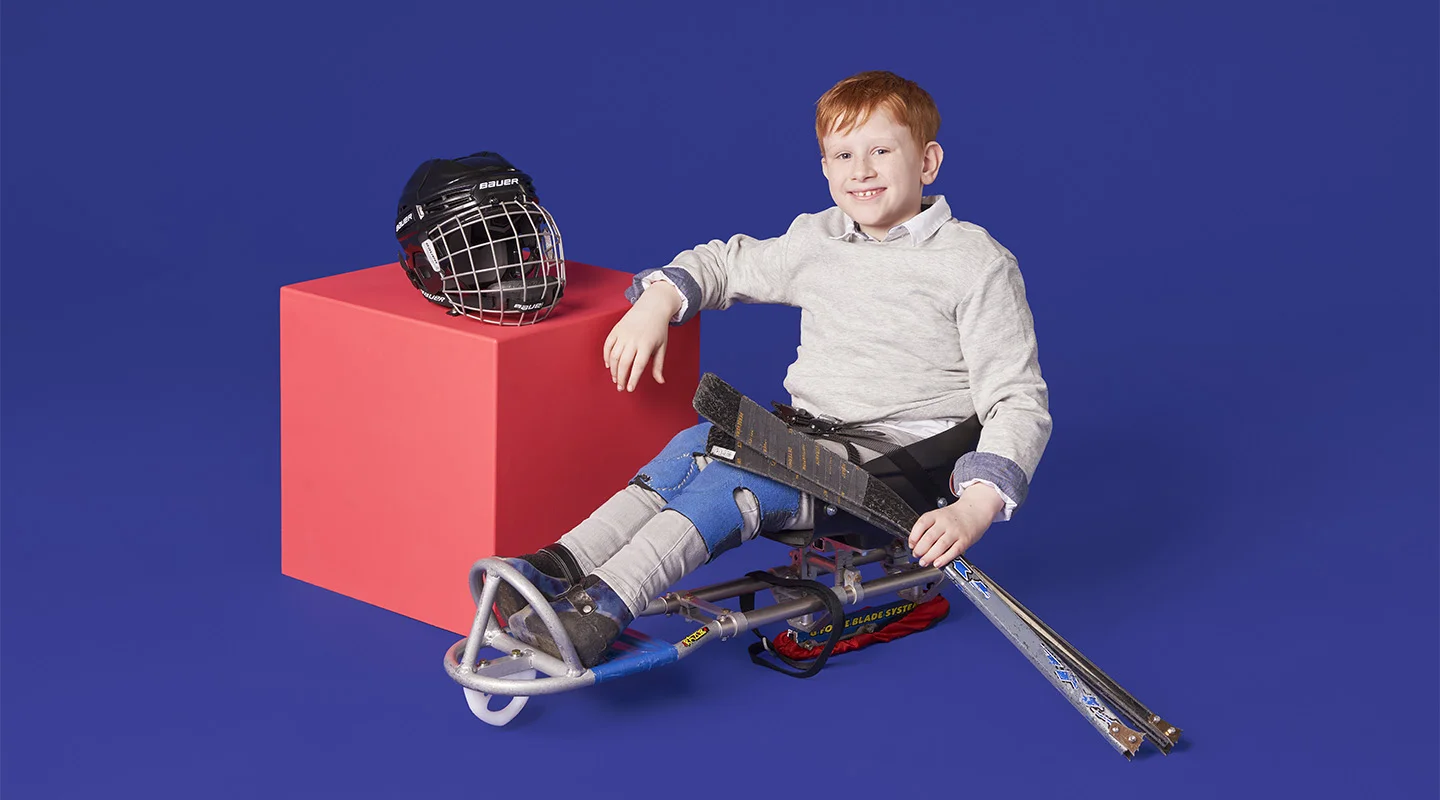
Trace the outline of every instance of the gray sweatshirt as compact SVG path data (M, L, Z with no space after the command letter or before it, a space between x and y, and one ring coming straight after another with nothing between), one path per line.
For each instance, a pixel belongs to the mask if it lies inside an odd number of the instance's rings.
M679 254L661 273L679 287L686 304L677 325L705 309L725 309L735 302L781 304L801 308L800 346L783 384L797 407L856 423L964 420L978 414L984 427L977 451L961 459L953 475L954 488L979 480L995 485L1014 504L1021 505L1051 432L1047 387L1041 376L1032 319L1016 258L982 228L953 218L943 197L926 198L921 213L879 242L863 234L838 207L797 217L784 235L763 241L739 234L724 242L716 240ZM653 277L653 269L638 274L628 294L633 301Z

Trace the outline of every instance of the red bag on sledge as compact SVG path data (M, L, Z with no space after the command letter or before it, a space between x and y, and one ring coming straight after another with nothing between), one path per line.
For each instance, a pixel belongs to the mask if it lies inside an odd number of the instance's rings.
M904 616L887 622L871 632L858 634L842 640L835 645L832 656L861 649L873 644L888 642L932 627L948 615L950 608L949 600L940 594L932 599L918 605ZM818 656L818 651L801 645L797 640L793 630L788 630L770 641L770 649L788 659L795 661L812 660Z

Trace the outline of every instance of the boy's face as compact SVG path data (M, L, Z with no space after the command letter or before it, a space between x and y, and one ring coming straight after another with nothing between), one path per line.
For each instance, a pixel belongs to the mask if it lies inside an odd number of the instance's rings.
M823 139L822 171L827 178L833 201L871 237L884 240L890 229L907 221L919 213L923 186L934 182L944 153L938 143L932 141L920 148L908 128L896 122L884 108L876 110L864 124L843 133L833 131Z

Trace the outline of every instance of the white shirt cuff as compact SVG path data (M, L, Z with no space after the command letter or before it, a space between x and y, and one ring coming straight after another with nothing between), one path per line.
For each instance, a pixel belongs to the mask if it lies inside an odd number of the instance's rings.
M1001 498L1004 504L1002 509L998 510L991 523L1010 520L1014 511L1017 507L1017 503L1003 492L996 484L988 480L976 478L963 482L958 488L957 495L963 493L965 489L976 484L983 484L993 489Z
M675 324L682 320L688 308L688 299L675 283L661 272L656 270L641 278L642 291L647 290L653 283L662 282L671 285L681 297L681 304L679 309L670 321Z

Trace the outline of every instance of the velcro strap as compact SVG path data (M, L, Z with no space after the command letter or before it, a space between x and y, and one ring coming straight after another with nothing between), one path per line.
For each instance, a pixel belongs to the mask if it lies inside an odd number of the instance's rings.
M818 597L824 604L832 620L832 630L819 654L809 664L801 664L776 651L769 639L757 630L752 630L760 641L750 646L748 651L752 662L795 678L809 678L818 673L823 667L843 635L845 615L843 605L831 589L818 581L784 578L762 571L748 572L747 577L775 586L802 591ZM754 610L754 592L739 597L742 613ZM777 659L793 668L789 670L763 659L760 654L769 652Z

